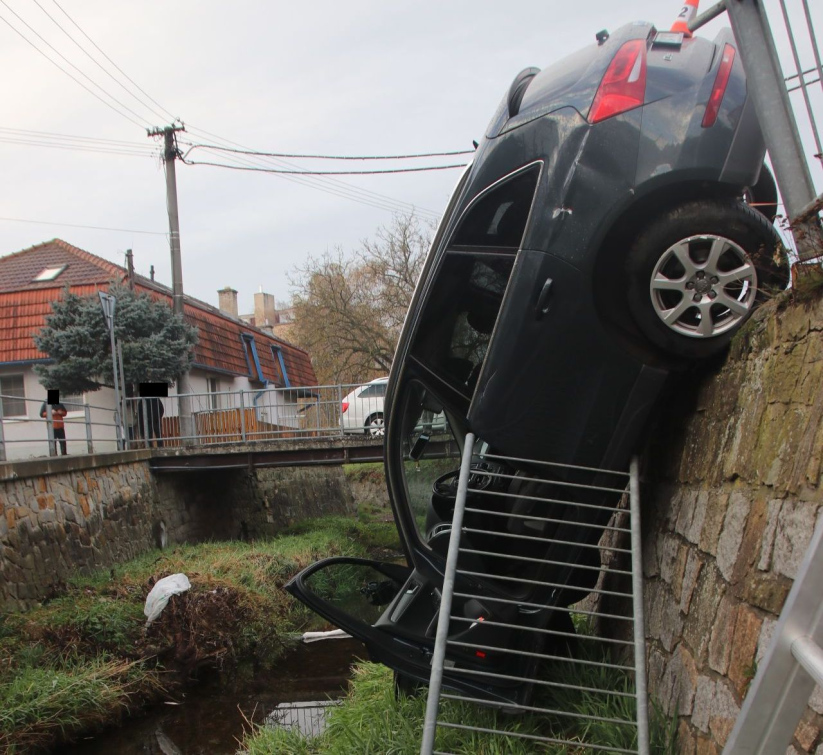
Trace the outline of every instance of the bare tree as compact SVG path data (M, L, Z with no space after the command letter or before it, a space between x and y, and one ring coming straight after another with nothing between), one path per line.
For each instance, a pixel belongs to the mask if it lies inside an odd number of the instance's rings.
M363 241L360 249L348 255L339 248L318 258L311 258L293 275L295 322L292 333L296 341L312 355L315 371L321 382L331 384L361 382L389 372L399 334L430 243L430 230L413 215L395 216L390 225L378 228L373 239Z

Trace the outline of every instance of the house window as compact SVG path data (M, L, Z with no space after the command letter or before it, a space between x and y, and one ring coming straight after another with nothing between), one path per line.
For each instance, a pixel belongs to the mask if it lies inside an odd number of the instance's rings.
M67 394L65 395L61 394L60 401L65 407L68 412L77 411L83 411L84 407L84 394Z
M26 416L25 392L23 375L8 375L6 376L0 376L0 395L2 395L2 413L4 417Z
M281 348L273 345L271 347L274 365L274 382L276 387L290 387L290 382L287 374L284 360Z
M66 269L67 265L65 265L54 267L46 268L39 273L33 280L33 282L37 282L50 281L55 279Z
M207 380L207 391L209 395L209 403L212 410L215 410L219 408L219 403L220 399L219 394L221 390L221 387L219 379L210 377Z
M242 332L241 337L244 347L244 354L249 372L248 373L250 378L259 382L265 382L256 347L254 335Z

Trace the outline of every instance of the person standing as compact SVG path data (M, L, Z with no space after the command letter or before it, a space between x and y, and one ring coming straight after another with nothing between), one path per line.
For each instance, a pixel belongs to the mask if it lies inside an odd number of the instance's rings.
M64 426L64 419L67 414L65 406L61 403L51 404L51 413L54 439L59 442L61 455L67 455L67 445ZM40 417L45 419L48 405L44 400L40 410Z

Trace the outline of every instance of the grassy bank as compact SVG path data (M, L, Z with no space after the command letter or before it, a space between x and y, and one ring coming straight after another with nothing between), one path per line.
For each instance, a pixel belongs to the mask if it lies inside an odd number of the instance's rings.
M243 742L243 755L382 755L389 753L402 755L419 752L426 704L426 696L395 698L391 671L380 664L362 663L355 671L349 694L340 706L330 710L326 731L309 740L292 730L257 727ZM610 718L632 716L625 699L610 697L604 702L603 696L574 690L563 690L553 697L539 695L535 705L574 712L591 718L572 719L559 716L533 715L513 716L471 704L445 700L441 702L439 719L481 729L503 730L527 736L523 738L507 737L476 731L438 727L435 750L464 755L528 755L535 752L535 745L528 735L539 735L596 745L602 748L636 749L635 729L631 726L609 722ZM673 755L677 752L674 724L655 712L651 724L652 752L656 755ZM630 689L630 679L624 674L596 669L574 677L577 685L599 684L620 692ZM541 745L540 752L549 755L574 755L591 751L585 747ZM554 668L555 677L563 672Z
M383 556L397 548L396 532L392 523L336 517L302 523L274 540L253 543L231 542L207 543L147 553L138 559L94 575L72 580L58 597L25 614L0 614L0 752L18 754L115 721L122 715L185 684L204 667L219 667L224 674L247 673L271 666L290 644L289 634L316 627L317 617L291 598L281 588L300 569L321 558L334 555ZM142 611L147 593L159 578L181 571L189 577L193 589L173 599L148 631Z

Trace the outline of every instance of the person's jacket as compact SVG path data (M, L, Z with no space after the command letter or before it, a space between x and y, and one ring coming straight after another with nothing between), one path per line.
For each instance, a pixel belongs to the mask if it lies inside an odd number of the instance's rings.
M64 429L64 423L63 419L67 414L67 410L61 403L51 404L53 427L55 429ZM47 404L45 401L40 408L40 418L46 418L46 410Z

